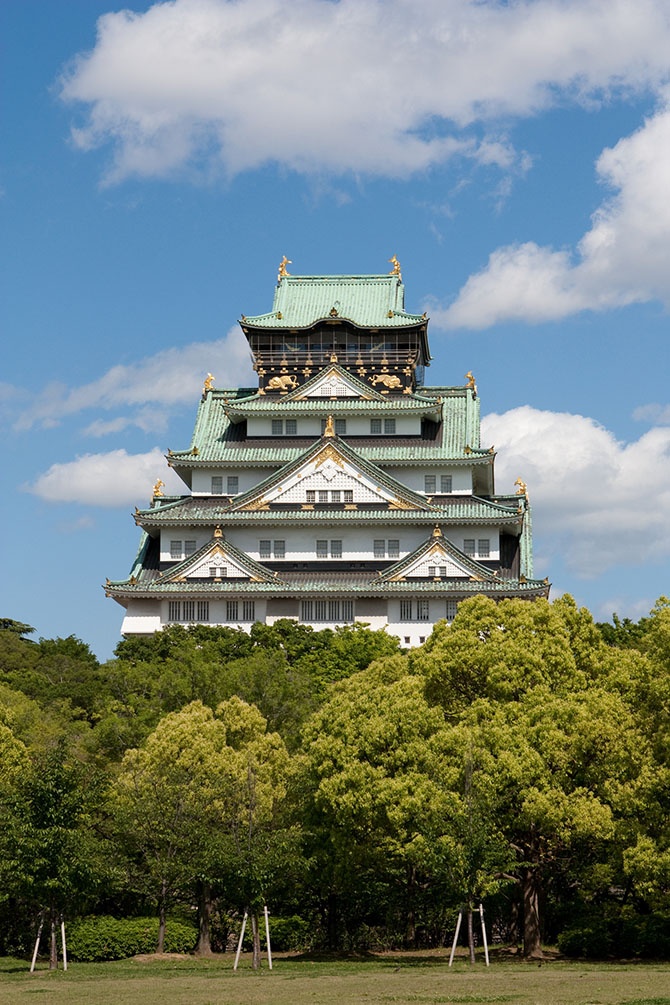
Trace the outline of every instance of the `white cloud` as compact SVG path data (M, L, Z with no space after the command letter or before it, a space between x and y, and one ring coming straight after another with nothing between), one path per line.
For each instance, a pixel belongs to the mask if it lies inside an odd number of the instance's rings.
M229 174L275 161L298 171L365 172L402 177L459 154L507 168L517 158L495 124L497 118L532 114L566 99L589 103L620 91L656 88L667 76L670 18L665 0L530 0L515 3L462 0L342 0L328 3L321 0L168 0L140 13L121 11L100 17L95 48L77 58L62 82L62 98L87 105L83 123L72 135L82 150L110 143L114 150L110 178L165 175L185 168L218 165Z
M224 338L213 342L193 343L182 348L166 349L133 365L116 365L97 380L77 388L69 389L61 384L51 384L32 398L30 409L20 414L15 424L16 430L26 430L37 424L49 428L58 424L62 417L93 409L113 410L130 406L137 408L132 416L115 417L109 421L96 420L87 427L88 435L99 436L121 431L132 424L146 431L162 431L165 427L168 407L180 404L191 404L202 388L205 375L211 370L216 378L215 387L237 387L253 378L248 345L240 329L235 325Z
M54 464L32 484L23 487L28 491L49 502L62 503L77 503L102 507L118 507L137 503L138 499L150 499L153 486L159 477L165 482L164 494L181 494L186 491L184 485L174 472L167 467L164 453L156 446L150 452L132 455L121 449L99 454L86 454L73 461Z
M670 427L654 427L633 443L623 443L593 419L579 415L541 411L525 405L500 415L490 414L482 420L483 443L493 442L499 452L496 463L496 484L499 491L512 491L514 480L519 476L527 482L533 510L534 532L550 573L552 554L561 554L567 566L581 578L590 579L617 565L640 565L667 559L670 554Z
M637 407L632 413L634 420L648 422L657 425L670 425L670 405L662 405L658 403L651 403L646 405Z
M662 107L636 132L603 151L596 165L600 179L614 194L593 213L591 228L582 238L574 252L541 247L532 242L499 248L490 255L486 268L469 278L450 307L432 313L433 322L439 326L483 328L499 322L516 320L535 323L556 320L585 309L597 311L657 299L670 306L670 273L666 267L670 252L670 172L666 169L670 159L670 108L667 95Z

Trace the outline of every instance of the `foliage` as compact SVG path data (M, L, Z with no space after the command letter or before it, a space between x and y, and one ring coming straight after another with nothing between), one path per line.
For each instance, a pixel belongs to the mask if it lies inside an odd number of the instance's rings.
M158 919L142 917L118 919L110 916L99 916L80 919L69 926L66 934L68 956L73 960L85 962L119 960L154 951L158 934ZM164 941L164 951L168 953L187 953L193 950L197 936L196 930L182 922L171 920Z

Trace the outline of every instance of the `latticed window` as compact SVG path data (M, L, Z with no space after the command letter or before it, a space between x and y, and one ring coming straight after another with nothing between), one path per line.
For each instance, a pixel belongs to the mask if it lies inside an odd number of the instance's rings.
M309 505L309 503L315 503L316 499L316 492L313 490L306 490L306 501Z
M328 558L328 540L316 540L316 558Z
M301 620L304 622L311 622L313 619L313 600L303 600L301 603Z
M238 600L226 600L226 622L238 622Z
M384 419L384 434L390 435L395 434L396 430L396 420L393 418L389 419Z
M271 429L272 435L283 435L283 420L279 419L273 419L271 422Z
M343 501L346 505L346 503L353 503L353 490L343 490Z
M490 557L490 539L478 539L478 554L480 558L486 558Z
M227 476L227 494L232 495L239 493L239 476Z
M343 600L342 603L341 620L344 622L354 622L354 600Z
M465 554L473 558L475 554L475 539L464 539L464 544L463 549Z
M325 600L316 600L314 603L314 621L326 621L327 619L328 602Z
M255 619L255 602L252 600L244 600L242 604L242 620L245 622L253 622Z
M374 419L374 418L370 420L370 431L372 435L377 435L381 434L382 430L382 421L380 418Z
M436 475L424 475L424 491L428 494L434 494L436 491Z
M385 558L386 554L386 544L385 540L379 539L375 539L373 543L373 553L375 558Z
M213 566L209 568L209 573L210 577L217 578L227 578L227 566Z
M318 502L323 504L324 503L328 503L329 499L328 490L320 490L318 493Z
M279 559L285 558L286 547L284 540L274 540L274 558Z
M181 621L181 601L169 601L168 608L168 621L173 622Z
M271 558L272 550L272 542L269 540L260 540L259 545L259 555L261 559L267 559Z
M212 476L211 481L211 490L212 494L223 494L223 476Z
M388 539L388 558L398 558L400 553L399 539Z
M297 419L287 419L285 422L285 431L286 435L297 435Z
M209 622L209 601L206 600L202 601L197 601L197 620L200 622Z
M171 559L181 559L183 554L182 547L182 540L175 540L170 540L170 555Z
M342 558L342 540L332 540L330 544L330 550L331 558Z
M195 621L195 601L187 600L182 602L182 620L186 622L187 621Z
M451 475L440 475L440 490L442 494L447 494L452 492L452 487L453 481Z
M187 557L195 553L196 549L196 539L184 540L184 553Z
M333 503L340 503L341 499L341 490L332 490L330 496L330 501Z

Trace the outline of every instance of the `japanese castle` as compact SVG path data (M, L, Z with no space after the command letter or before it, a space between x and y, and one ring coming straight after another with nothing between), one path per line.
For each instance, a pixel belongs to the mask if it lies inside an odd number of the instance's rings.
M390 275L291 275L281 261L271 312L240 319L259 379L257 388L222 388L207 375L189 448L168 453L167 462L185 484L184 495L165 496L159 479L149 507L134 512L143 537L129 579L106 583L106 592L125 608L123 635L150 634L172 623L242 626L288 618L319 628L359 622L395 634L406 647L423 643L439 619L453 620L459 601L479 593L496 598L548 596L549 583L533 578L530 510L525 484L518 478L514 494L497 494L494 485L494 448L480 445L480 398L471 372L459 386L425 386L424 372L430 361L426 316L406 312L400 266L394 255Z

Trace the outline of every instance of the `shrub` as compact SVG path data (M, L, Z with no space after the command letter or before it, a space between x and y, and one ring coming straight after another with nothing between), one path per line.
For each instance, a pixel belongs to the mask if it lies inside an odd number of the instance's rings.
M123 959L142 953L151 953L155 951L158 935L158 920L154 918L136 918L118 919L108 916L86 918L72 923L66 932L68 956L74 960L90 962ZM194 928L180 922L167 920L164 948L165 952L192 952L198 938Z

